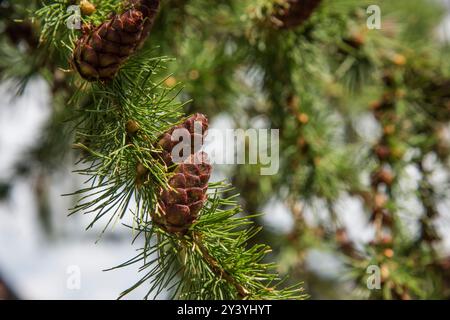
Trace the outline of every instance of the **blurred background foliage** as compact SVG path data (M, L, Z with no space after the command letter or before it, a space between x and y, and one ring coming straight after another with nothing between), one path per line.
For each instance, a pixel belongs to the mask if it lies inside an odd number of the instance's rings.
M261 177L259 165L239 165L227 167L224 173L241 194L241 204L248 213L264 212L264 217L255 222L265 226L257 241L264 239L275 249L270 258L279 263L281 272L288 275L291 283L304 281L307 293L314 299L338 298L405 299L450 299L450 255L447 236L449 222L450 82L450 47L440 28L447 12L443 1L419 0L384 1L380 0L323 0L306 19L294 27L282 27L278 10L287 3L282 0L165 0L151 36L146 45L158 54L175 58L167 67L171 76L165 80L166 86L185 85L180 100L189 102L186 113L204 112L213 122L225 119L234 128L271 128L280 130L280 168L277 175ZM33 176L43 230L50 234L55 226L51 225L48 188L48 176L59 170L62 164L73 161L71 146L72 134L67 121L73 113L65 107L73 89L70 64L51 50L40 45L38 24L31 18L41 6L41 1L3 0L0 4L0 78L20 95L31 78L40 77L47 81L52 99L50 117L38 140L16 165L16 169L0 182L0 197L5 199L16 178ZM371 14L366 11L371 4L381 8L381 29L369 30L366 23ZM368 290L367 283L371 275L366 269L371 265L377 266L381 279L381 290ZM289 217L280 230L278 217L281 213ZM78 1L58 1L64 6ZM94 5L101 6L101 1L91 0Z

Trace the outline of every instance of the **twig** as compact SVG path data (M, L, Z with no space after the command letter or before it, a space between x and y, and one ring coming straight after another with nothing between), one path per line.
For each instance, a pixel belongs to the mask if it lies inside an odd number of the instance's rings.
M250 295L250 292L236 280L233 276L229 274L229 272L222 268L215 258L211 256L207 248L203 245L201 237L198 233L193 233L193 239L194 243L199 249L205 260L210 267L213 272L219 277L224 279L228 282L235 287L240 297L244 298Z

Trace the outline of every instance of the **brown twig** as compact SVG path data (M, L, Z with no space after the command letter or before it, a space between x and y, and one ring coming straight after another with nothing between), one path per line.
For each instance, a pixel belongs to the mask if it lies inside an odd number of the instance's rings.
M241 298L249 297L250 292L235 279L229 272L222 268L218 261L213 257L211 255L206 247L202 243L201 235L194 233L193 238L194 243L199 249L203 257L214 273L219 277L225 279L229 283L234 286L238 293Z

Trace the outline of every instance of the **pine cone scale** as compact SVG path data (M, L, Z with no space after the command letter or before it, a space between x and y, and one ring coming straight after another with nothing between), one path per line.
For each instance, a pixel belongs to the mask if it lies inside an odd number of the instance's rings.
M94 78L99 78L99 74L97 70L95 69L88 63L80 61L77 66L78 70L79 70L80 74L84 74L89 75Z
M177 188L185 188L186 186L186 179L185 175L181 174L176 174L176 175L172 177L169 181L169 183L172 187Z
M186 187L193 187L197 186L201 184L201 181L199 177L188 173L184 173L184 174L186 178Z
M163 202L167 205L184 204L186 204L188 200L188 195L185 189L181 188L177 188L174 190L165 190L162 195L161 198Z

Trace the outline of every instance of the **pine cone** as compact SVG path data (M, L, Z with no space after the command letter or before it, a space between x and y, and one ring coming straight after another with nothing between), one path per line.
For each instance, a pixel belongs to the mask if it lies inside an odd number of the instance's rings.
M373 187L377 187L380 184L384 184L387 186L391 186L394 180L394 176L392 172L389 170L384 168L380 168L372 174L371 178L371 182Z
M128 3L132 8L121 14L116 14L109 20L103 23L94 29L86 32L78 41L74 51L73 60L73 64L76 69L83 78L89 81L101 80L104 81L111 80L117 73L123 63L142 45L149 33L152 26L159 7L159 0L133 0Z
M392 153L391 148L388 146L384 144L379 144L374 147L374 151L376 155L380 161L386 161L391 157Z
M189 227L198 219L198 214L202 208L207 198L206 194L209 180L212 168L208 161L207 156L204 152L200 152L192 155L176 168L174 176L169 181L169 186L173 189L169 190L161 190L159 204L161 209L159 213L154 213L152 216L153 222L169 232L185 234Z
M159 212L153 213L152 218L153 222L169 232L184 234L197 219L199 213L207 198L206 194L209 180L212 168L208 161L206 153L200 152L208 126L208 119L203 114L197 113L188 118L185 122L172 128L161 136L158 142L158 146L162 149L162 152L154 155L160 157L163 162L171 169L175 164L172 155L173 148L180 143L190 143L190 150L189 154L181 155L181 162L177 161L177 165L174 170L174 176L169 179L169 190L161 190L159 198ZM188 141L172 141L175 130L186 130L185 133L191 137Z
M296 27L304 23L312 14L322 1L320 0L286 0L288 7L283 7L279 6L277 12L274 16L277 23L278 27L287 29Z
M169 167L174 164L172 157L172 151L175 146L181 142L177 141L172 141L172 136L175 130L183 129L187 131L191 137L190 141L183 141L186 143L190 143L191 149L190 154L185 155L181 155L181 163L185 160L192 154L197 153L200 149L204 141L204 137L208 128L208 120L205 115L198 113L188 118L185 122L172 128L172 129L162 135L159 139L158 145L162 148L162 152L159 155L165 164ZM196 139L198 145L195 144Z
M208 119L203 114L197 113L188 118L186 121L179 125L175 126L160 136L155 147L161 149L159 152L152 153L153 158L160 160L170 169L173 170L175 164L172 158L172 151L175 146L181 142L190 143L191 149L189 154L183 155L178 159L177 163L182 163L190 156L199 152L204 142L204 137L208 128ZM142 186L148 178L148 171L142 164L138 164L136 171L136 183L138 186ZM186 133L192 138L187 141L172 141L172 136L177 129L187 130ZM133 120L129 120L126 125L127 134L131 135L135 134L139 128L139 124ZM198 131L196 133L196 125ZM196 145L195 140L198 140Z

